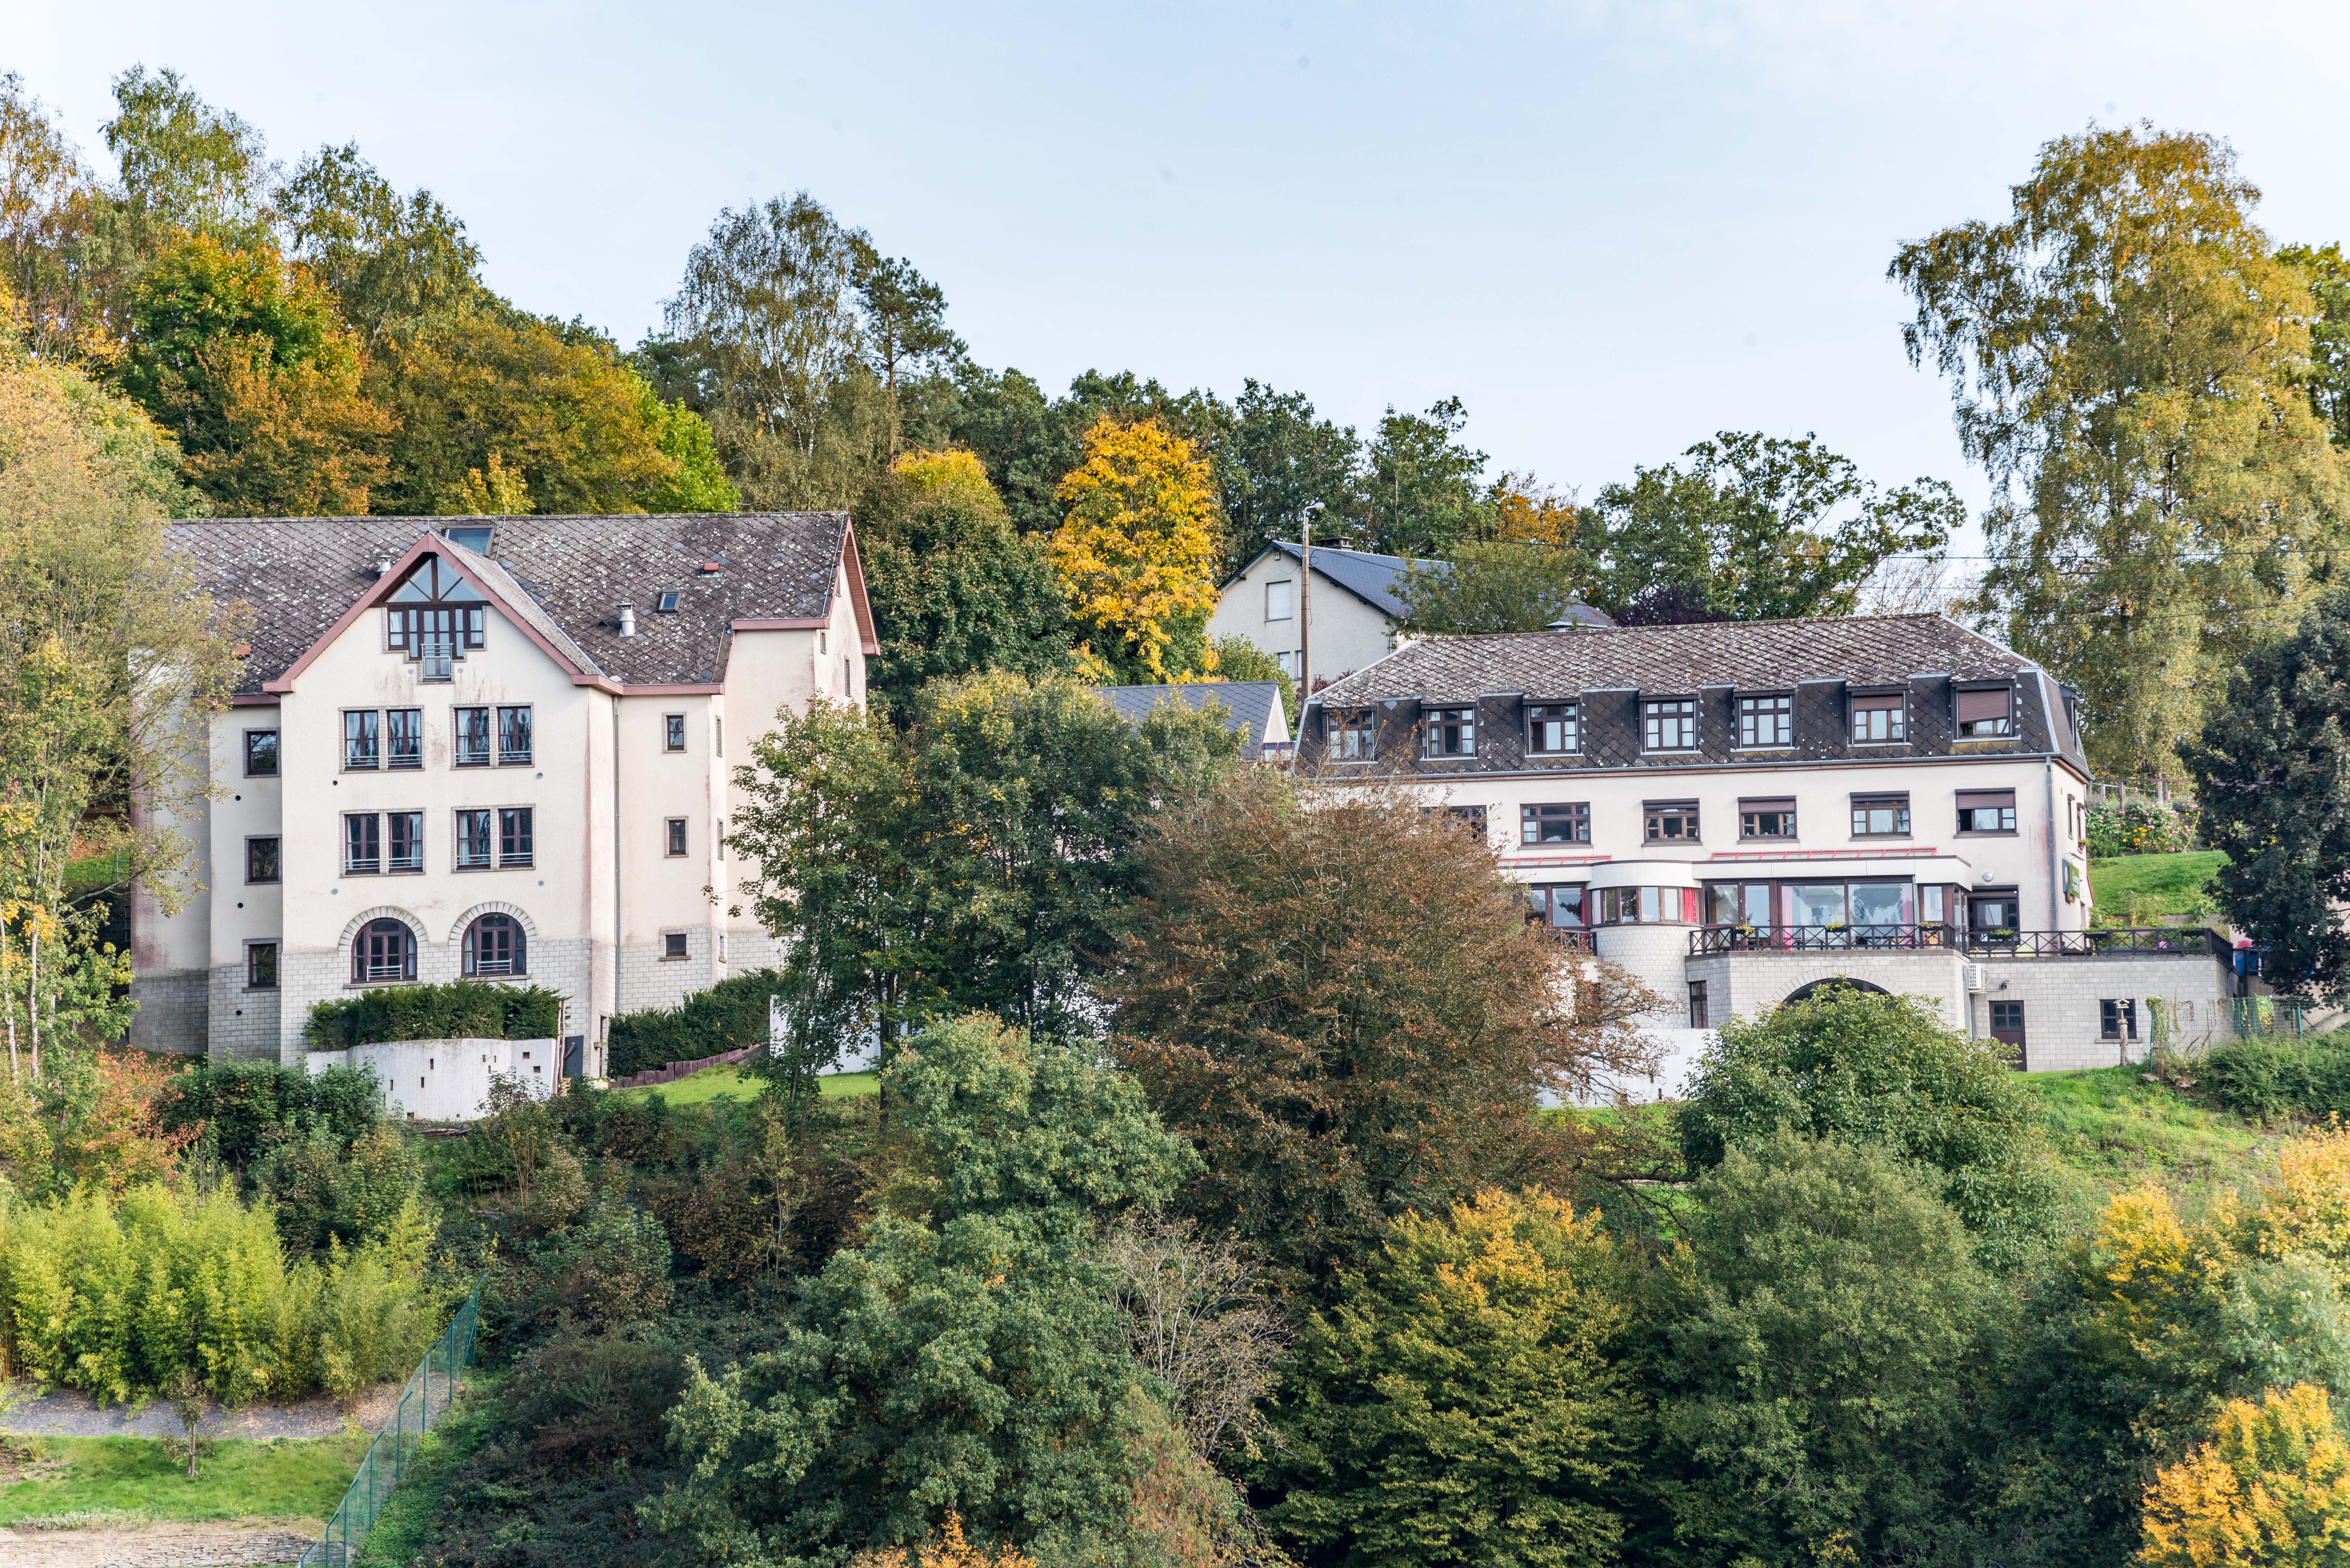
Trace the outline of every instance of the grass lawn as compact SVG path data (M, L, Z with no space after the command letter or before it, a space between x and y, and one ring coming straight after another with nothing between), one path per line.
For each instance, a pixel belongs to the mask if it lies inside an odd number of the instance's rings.
M2050 1142L2059 1158L2083 1187L2082 1198L2098 1205L2114 1192L2150 1183L2176 1190L2233 1185L2254 1175L2286 1136L2158 1084L2145 1083L2137 1067L2023 1075L2020 1082L2043 1106Z
M0 1526L31 1519L89 1513L124 1520L214 1521L253 1518L296 1521L318 1528L338 1503L372 1438L357 1434L305 1441L224 1440L191 1483L182 1466L166 1456L161 1439L132 1438L11 1438L35 1451L34 1460L15 1469L22 1479L0 1487Z
M734 1064L723 1064L704 1069L667 1085L615 1092L635 1096L662 1095L673 1106L697 1105L722 1098L755 1099L764 1087L759 1080L742 1075ZM876 1074L836 1074L818 1079L819 1092L824 1098L874 1094L879 1086Z
M2089 876L2094 904L2103 917L2129 915L2134 898L2143 916L2188 915L2213 901L2206 888L2210 877L2228 861L2223 851L2203 851L2108 857L2091 861Z

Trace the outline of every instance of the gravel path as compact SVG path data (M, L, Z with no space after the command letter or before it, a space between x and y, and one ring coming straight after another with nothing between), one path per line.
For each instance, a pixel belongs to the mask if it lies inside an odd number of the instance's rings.
M168 1402L158 1397L134 1417L128 1407L118 1403L100 1409L91 1397L78 1390L58 1389L44 1397L23 1398L0 1417L0 1430L25 1435L82 1437L159 1437L177 1435L180 1428ZM220 1437L233 1438L313 1438L333 1436L348 1428L330 1397L320 1396L291 1407L258 1406L236 1412L214 1412L221 1417ZM374 1431L390 1420L402 1384L386 1382L364 1398L352 1417L361 1430ZM0 1547L0 1564L12 1562L5 1547Z
M28 1532L0 1528L0 1568L274 1568L295 1563L315 1538L294 1534L276 1523L160 1523L134 1530Z

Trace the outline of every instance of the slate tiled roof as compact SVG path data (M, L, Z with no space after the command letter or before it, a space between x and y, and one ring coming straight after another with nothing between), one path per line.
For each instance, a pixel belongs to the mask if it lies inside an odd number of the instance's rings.
M1429 561L1319 545L1313 551L1315 576L1326 576L1390 618L1400 619L1406 612L1395 591L1407 572L1415 566L1437 574L1451 570L1449 562ZM1596 607L1578 603L1566 607L1560 618L1586 626L1613 627L1613 619ZM1298 544L1274 540L1268 548L1295 561L1302 555Z
M397 559L426 531L452 526L490 526L489 569L527 606L536 606L536 628L594 671L628 685L711 683L723 679L733 621L827 617L848 524L846 512L629 515L534 515L486 518L400 517L207 519L172 524L172 540L191 553L203 585L221 602L246 602L253 608L252 652L236 691L252 695L286 670L359 598L378 586L377 565ZM618 606L636 606L638 636L618 636ZM657 614L658 596L666 589L681 594L677 614ZM703 562L716 562L719 571L704 576Z
M1253 759L1270 729L1287 735L1286 716L1280 716L1279 684L1272 681L1229 681L1175 684L1099 687L1092 689L1128 721L1139 722L1164 701L1180 701L1196 710L1214 704L1225 707L1230 714L1228 726L1244 736Z
M2064 691L2028 660L1939 615L1609 628L1422 639L1318 691L1301 725L1301 749L1312 757L1326 743L1332 712L1367 711L1376 719L1378 756L1406 769L1504 771L1630 767L1665 769L1982 753L2064 754L2085 768ZM2013 692L2014 734L1989 742L1956 733L1955 694L1969 684L2007 684ZM1852 742L1847 732L1848 696L1854 693L1906 693L1907 740L1892 748ZM1792 695L1793 743L1769 752L1739 746L1737 701L1741 693ZM1473 761L1430 761L1416 755L1422 714L1433 708L1473 708L1477 738ZM1697 747L1689 753L1651 753L1644 747L1643 701L1688 698L1696 701ZM1573 755L1535 755L1526 752L1524 708L1533 703L1575 702L1580 739Z

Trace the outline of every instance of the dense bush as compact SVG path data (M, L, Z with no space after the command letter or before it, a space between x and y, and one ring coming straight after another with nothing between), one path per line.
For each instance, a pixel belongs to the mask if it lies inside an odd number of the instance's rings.
M1943 1025L1923 1002L1837 986L1752 1021L1729 1020L1699 1062L1678 1120L1684 1155L1699 1171L1719 1165L1731 1148L1767 1146L1783 1127L1802 1135L1878 1147L1943 1172L1943 1198L1977 1235L1987 1257L2011 1262L2054 1233L2058 1191L2035 1105L2020 1086L1999 1042L1969 1038Z
M2088 815L2087 843L2092 857L2180 852L2193 848L2198 836L2198 815L2192 801L2169 804L2137 802L2125 806L2091 805Z
M608 1027L607 1069L609 1075L619 1077L765 1043L769 1037L769 998L786 989L785 979L774 970L732 977L688 997L679 1008L649 1010L614 1016Z
M272 1062L199 1061L176 1075L157 1100L161 1123L172 1130L202 1128L208 1151L236 1172L244 1172L273 1147L323 1134L339 1148L347 1148L377 1123L381 1108L381 1086L371 1066L331 1067L320 1075Z
M431 1336L439 1307L423 1277L432 1222L413 1206L386 1228L383 1239L348 1252L335 1245L324 1264L307 1260L287 1267L272 1216L221 1187L206 1193L146 1184L113 1201L88 1189L56 1205L0 1204L0 1343L9 1363L43 1386L75 1386L107 1402L159 1393L191 1371L221 1403L298 1398L322 1387L348 1401L380 1380L408 1371Z
M2203 1087L2230 1108L2245 1115L2269 1119L2290 1115L2350 1115L2350 1036L2335 1035L2300 1037L2254 1036L2220 1044L2206 1055L2198 1072Z
M328 1000L313 1004L304 1038L315 1049L336 1049L395 1041L465 1038L537 1039L555 1037L560 1025L562 997L537 985L521 989L479 981L459 981L443 984L371 989L346 1001Z

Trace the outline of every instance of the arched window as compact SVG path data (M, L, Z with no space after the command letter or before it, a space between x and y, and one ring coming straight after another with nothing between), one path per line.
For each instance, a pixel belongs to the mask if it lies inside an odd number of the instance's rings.
M518 921L506 914L490 913L479 917L466 928L463 946L463 971L466 976L520 975L527 973L525 933Z
M354 982L408 981L416 978L416 948L413 934L402 920L384 917L366 923L355 938L352 950L352 979Z

